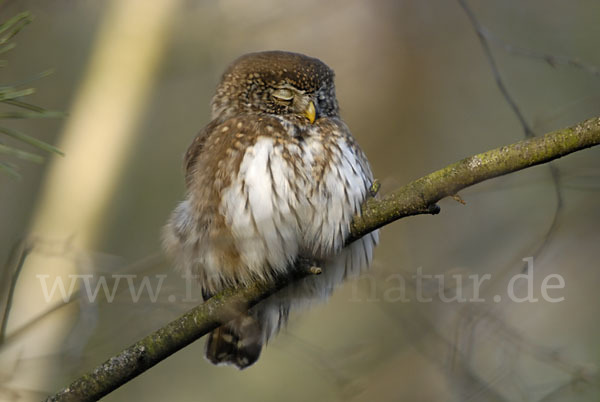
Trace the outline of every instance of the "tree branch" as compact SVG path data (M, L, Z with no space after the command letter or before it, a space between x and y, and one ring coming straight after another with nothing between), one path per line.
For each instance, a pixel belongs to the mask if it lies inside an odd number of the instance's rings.
M357 239L374 230L406 216L422 214L437 214L440 210L436 203L443 198L455 195L461 190L485 180L551 161L571 153L600 144L600 116L583 122L575 126L547 134L542 137L535 137L469 157L407 184L381 199L371 199L364 204L362 217L355 217L352 225L350 242ZM309 270L305 269L275 283L256 283L246 288L227 290L217 295L129 347L88 373L75 380L71 385L45 400L50 401L89 401L99 399L194 341L281 289L291 282L310 274Z

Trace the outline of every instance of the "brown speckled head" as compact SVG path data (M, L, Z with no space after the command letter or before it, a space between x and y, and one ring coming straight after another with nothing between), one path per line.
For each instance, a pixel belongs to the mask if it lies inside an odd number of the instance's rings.
M302 119L308 104L312 101L315 107L317 118L325 116L338 116L338 107L335 95L334 72L320 60L297 53L278 51L267 51L244 55L232 63L223 76L212 102L212 111L214 119L225 119L240 113L252 113L257 112L283 116L294 121Z

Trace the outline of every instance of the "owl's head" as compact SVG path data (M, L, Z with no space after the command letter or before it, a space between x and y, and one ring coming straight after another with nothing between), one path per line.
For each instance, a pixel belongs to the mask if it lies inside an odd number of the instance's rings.
M238 59L225 71L212 102L212 110L213 118L226 119L242 113L261 113L278 115L297 123L311 124L320 117L332 117L338 115L338 106L335 94L334 73L329 67L318 59L295 53L279 51L268 51L244 55Z

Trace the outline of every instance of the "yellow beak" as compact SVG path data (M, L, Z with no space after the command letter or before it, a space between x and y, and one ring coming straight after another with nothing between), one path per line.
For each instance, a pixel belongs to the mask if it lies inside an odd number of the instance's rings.
M316 114L316 112L314 104L311 100L305 112L305 116L309 119L310 123L313 124L315 120Z

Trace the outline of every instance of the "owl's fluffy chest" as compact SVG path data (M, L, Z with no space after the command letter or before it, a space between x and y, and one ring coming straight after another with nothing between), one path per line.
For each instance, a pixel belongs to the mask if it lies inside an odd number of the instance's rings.
M243 265L253 272L259 274L269 268L275 271L284 271L298 255L316 258L324 257L339 251L343 246L353 215L360 212L360 205L365 198L371 179L371 171L365 171L365 163L357 159L362 155L353 149L344 132L335 131L326 137L317 128L308 131L301 141L285 141L269 136L259 136L253 145L245 150L238 171L227 188L222 191L219 211L230 229Z
M305 129L301 137L276 121L251 119L252 123L242 124L235 120L213 127L209 136L204 138L200 150L195 140L188 155L193 157L188 165L189 195L175 210L165 233L165 244L169 252L178 257L179 265L184 271L199 275L204 288L211 294L227 286L250 283L257 278L267 279L277 273L285 273L299 256L317 260L337 253L344 246L353 216L359 212L372 181L372 175L367 161L344 124L336 119L323 119Z

